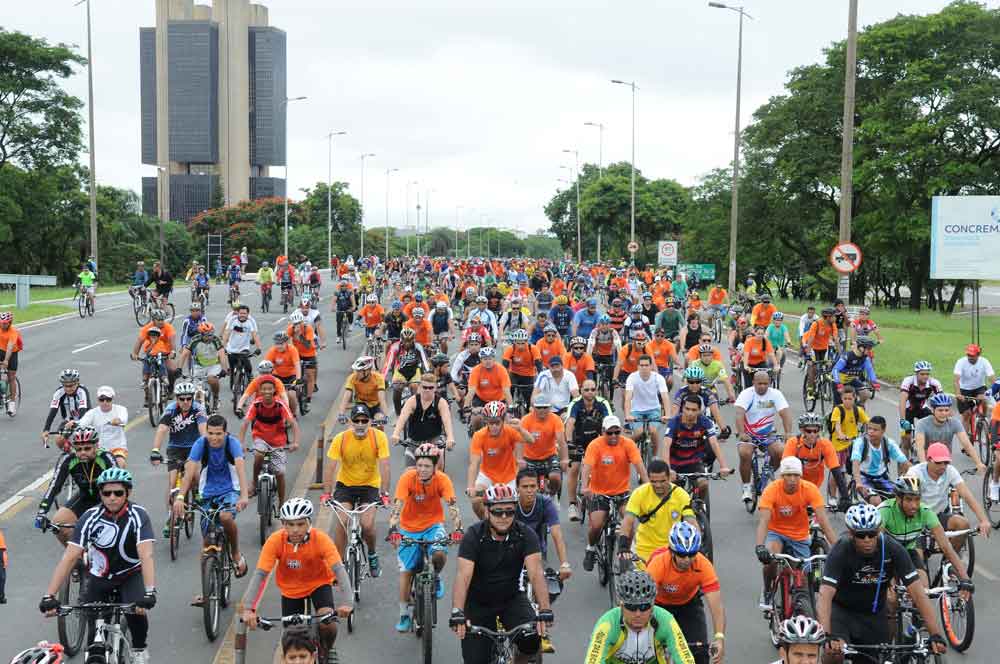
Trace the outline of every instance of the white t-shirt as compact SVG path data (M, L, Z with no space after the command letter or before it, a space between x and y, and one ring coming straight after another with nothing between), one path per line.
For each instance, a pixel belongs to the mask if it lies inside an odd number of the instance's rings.
M743 409L746 413L746 432L757 438L764 438L774 432L778 413L790 407L783 393L770 386L763 395L758 394L753 386L743 390L735 401L735 406Z
M550 369L546 369L540 373L536 379L534 387L542 394L548 397L554 409L564 409L572 400L572 392L579 391L578 382L574 374L564 369L561 381L555 380Z
M660 393L668 392L668 388L663 376L656 372L651 372L648 380L643 380L639 371L630 373L626 381L626 391L632 391L631 412L658 411L662 408L659 398Z
M987 359L980 357L975 364L969 362L967 357L963 356L956 362L953 373L955 376L959 376L959 387L963 390L974 390L987 386L986 381L987 377L994 374L993 368Z
M128 411L123 405L113 404L109 412L105 413L98 406L90 409L83 415L78 423L78 427L89 426L98 430L99 436L99 446L101 450L111 451L115 449L127 449L125 426L128 421ZM121 421L121 425L113 425L109 423L116 418Z
M257 324L253 317L249 316L246 321L240 322L239 318L234 316L227 321L226 329L231 331L226 346L227 353L236 353L249 350L251 347L252 334L258 330Z
M927 469L927 462L918 464L910 468L907 474L921 478L921 502L936 514L940 513L947 508L950 489L964 482L960 473L953 465L949 464L944 472L936 481L931 478Z

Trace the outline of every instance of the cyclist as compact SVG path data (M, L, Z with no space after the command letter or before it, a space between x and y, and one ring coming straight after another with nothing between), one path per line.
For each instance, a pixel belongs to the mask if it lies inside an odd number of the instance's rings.
M174 277L165 267L161 266L160 261L155 261L152 269L145 284L145 287L154 286L154 292L150 294L151 305L155 307L161 306L166 304L173 289L174 281Z
M816 307L810 304L807 308L806 313L799 317L798 333L797 337L800 351L800 355L804 355L801 352L803 343L802 341L804 336L809 329L819 318L816 313Z
M167 370L168 383L171 390L180 372L173 358L175 350L174 344L176 337L175 329L170 323L166 322L166 313L160 309L155 309L150 313L151 321L141 328L134 345L130 356L133 361L139 359L140 350L144 352L142 373L144 389L147 385L147 380L152 371L153 359L158 355L164 355L164 364ZM148 388L146 398L148 405Z
M199 438L192 447L185 465L185 473L181 480L181 485L175 494L172 506L174 517L182 520L185 510L185 496L193 484L193 478L199 478L197 500L199 505L210 512L222 506L218 519L225 532L232 558L236 562L235 577L242 578L247 573L247 561L240 551L236 514L247 508L248 496L243 449L239 440L227 432L227 422L223 416L216 414L208 417L205 436ZM202 606L205 597L197 595L191 605ZM203 533L207 532L208 524L203 521Z
M817 364L825 362L832 344L836 355L838 335L838 327L834 320L835 309L827 307L821 311L822 317L811 324L801 338L802 352L809 361L807 369L808 379L808 393L811 399L814 389Z
M294 270L285 259L280 257L276 262L276 270L275 279L279 285L282 296L291 302L294 289L295 277Z
M281 329L273 334L274 345L264 353L264 360L272 363L272 373L275 378L279 379L285 388L288 399L288 404L292 412L296 412L298 405L298 396L293 387L301 383L302 373L302 363L297 348L289 342L289 334Z
M262 381L271 381L274 377L273 375L274 367L273 363L265 359L258 362L258 375L251 380L240 399L235 410L235 414L241 418L245 415L244 410L244 406L248 401L252 402L259 394L259 386ZM288 394L283 384L279 379L273 382L276 388L275 397L287 404L289 403Z
M526 331L521 329L516 329L509 334L510 345L503 350L502 363L504 368L508 371L512 385L511 390L515 403L523 404L526 408L529 403L532 390L536 377L542 370L542 359L537 346L528 343L528 335Z
M51 618L61 604L55 595L66 582L86 550L90 558L79 599L81 603L108 601L112 592L118 591L122 602L135 604L138 610L125 615L131 636L132 664L148 664L147 639L149 623L145 612L155 606L157 598L153 557L154 534L148 514L144 508L130 501L134 479L129 471L114 467L104 470L97 479L96 485L100 494L100 503L82 514L73 531L72 537L53 573L45 594L39 604L40 611Z
M934 653L943 654L947 647L937 621L934 607L925 592L926 588L904 547L883 532L879 510L865 502L851 506L844 517L849 533L833 545L826 559L817 601L817 618L830 638L827 644L827 661L841 662L844 644L875 645L892 642L887 607L887 594L894 578L906 586L913 602L930 634L930 645Z
M315 664L318 660L318 645L307 628L301 627L290 627L283 632L281 640L281 651L282 655L281 664Z
M581 396L570 403L565 429L569 459L568 488L569 501L568 512L570 521L581 521L581 514L577 502L580 467L588 444L600 435L603 419L614 412L610 403L598 396L596 382L590 378L581 383Z
M479 430L482 426L482 415L478 412L487 402L502 401L505 405L512 403L511 386L511 380L507 371L503 366L496 363L495 354L495 349L491 347L483 347L479 352L480 363L470 370L468 380L468 388L464 403L466 409L473 407L472 423L473 430Z
M385 318L386 313L384 308L379 303L378 299L374 294L370 294L366 298L365 306L360 309L359 314L364 323L366 339L378 334L380 337L380 328Z
M900 386L899 409L901 436L900 442L905 453L912 454L912 430L917 420L932 415L931 411L927 404L928 400L934 395L943 392L942 384L937 379L930 377L933 369L931 362L923 360L918 360L913 367L914 374L905 378Z
M401 538L429 541L439 540L445 536L445 519L442 501L447 504L453 531L451 537L461 539L461 518L452 481L447 474L436 470L441 450L435 445L424 442L414 450L415 466L403 472L396 485L392 510L389 522L389 540L397 550L398 567L400 571L398 596L400 617L395 629L401 633L411 630L413 606L410 601L413 575L421 570L423 561L420 546L413 544L401 545ZM435 592L438 600L444 597L444 586L440 575L447 561L446 547L436 544L430 547L435 576Z
M78 426L82 428L93 427L98 433L100 450L109 452L114 459L117 466L124 468L127 464L128 452L125 428L128 421L128 411L125 406L113 403L116 394L114 389L110 386L105 385L98 387L97 396L98 407L89 409L80 419Z
M548 535L551 535L560 564L558 574L561 583L572 576L572 567L568 559L565 541L561 528L557 500L539 492L538 475L529 469L525 468L518 471L516 482L518 497L517 509L515 520L533 530L539 539L543 565L547 562ZM552 576L547 567L546 576Z
M696 526L687 521L676 521L669 530L668 538L669 544L654 551L647 562L645 569L656 584L656 605L668 611L675 619L689 644L699 643L703 646L694 650L694 661L698 664L708 664L710 660L721 663L725 652L725 615L721 593L721 586L712 562L701 553L702 535ZM710 647L706 647L709 643L704 603L707 603L712 617L714 632Z
M557 327L553 323L544 327L544 336L534 344L541 357L542 366L548 367L552 360L556 357L560 358L565 354L566 350Z
M569 352L565 353L562 358L564 367L577 379L578 385L582 385L583 382L588 379L596 380L596 367L594 359L586 350L587 342L585 338L579 336L571 338Z
M850 449L855 439L860 435L870 418L864 407L857 405L857 391L850 385L845 385L840 392L841 403L834 406L827 419L827 429L830 433L833 444L842 465L846 466Z
M34 523L36 528L44 530L49 522L47 515L55 499L61 492L67 480L72 481L77 489L72 499L61 505L52 519L57 523L72 525L88 510L101 503L96 479L107 469L117 467L113 455L99 448L100 433L94 428L81 426L75 429L70 437L71 451L62 452L54 468L52 480L39 504ZM65 547L72 534L71 528L60 528L55 535Z
M354 313L357 308L357 302L354 290L346 279L341 278L331 303L331 311L336 313L337 337L336 342L340 343L343 336L347 334L354 319Z
M573 399L579 396L579 386L574 374L564 369L562 355L555 355L549 359L549 368L541 371L535 380L531 395L532 399L538 396L544 397L549 403L555 414L561 416Z
M739 446L740 465L740 475L743 483L742 498L745 503L751 500L751 459L754 447L762 447L767 443L767 451L770 455L772 468L777 467L783 449L779 440L770 440L776 432L776 419L780 417L785 435L789 435L792 429L791 420L791 411L787 401L780 391L770 386L770 375L765 371L758 371L753 376L753 384L742 391L735 401L736 419L736 428L741 442L754 444L743 444Z
M171 494L177 483L178 472L182 470L192 447L197 439L205 435L207 415L203 404L194 400L196 389L192 382L182 381L176 384L174 390L175 399L167 405L158 423L150 456L150 462L155 468L165 459L160 451L165 438L167 440L166 457L168 473L166 491L166 503L169 517ZM164 523L164 538L169 537L168 525Z
M680 302L676 300L667 299L666 306L657 316L655 322L655 327L664 331L667 339L675 343L685 322L683 314L680 310L681 306Z
M879 383L871 359L871 351L874 346L874 340L869 337L860 337L855 340L853 348L840 356L831 370L832 376L837 389L834 393L834 404L841 403L841 391L848 385L854 387L858 399L859 405L863 406L867 400L873 397L875 392L879 389Z
M966 432L973 431L974 408L984 407L986 397L987 387L993 383L996 377L995 372L988 359L981 357L981 348L976 344L969 344L965 350L965 355L956 362L953 372L954 376L954 385L956 393L962 395L957 400L958 409Z
M496 338L492 336L490 331L482 322L480 314L476 313L469 318L468 324L462 332L462 340L467 340L468 336L472 334L478 334L483 340L484 345L494 345Z
M852 338L857 338L863 336L874 336L879 344L883 343L883 339L877 325L872 319L870 315L871 312L869 307L864 305L860 307L859 312L850 325L850 331Z
M262 347L258 324L250 314L249 306L238 302L235 315L227 319L222 338L222 342L228 355L228 363L233 377L241 366L248 380L253 373L249 358L251 351L251 345L255 346L253 355L260 355Z
M13 325L14 318L12 312L0 312L0 368L7 369L7 383L8 387L7 404L7 414L12 417L16 414L16 403L18 395L16 378L17 374L19 352L23 349L23 340L19 332Z
M181 332L179 346L182 348L187 345L191 338L196 335L199 325L205 321L202 304L198 301L192 301L189 306L189 315L181 322ZM181 366L187 366L182 363Z
M149 275L148 271L146 270L144 261L137 261L135 270L132 275L132 280L129 292L130 296L135 297L136 292L145 290Z
M629 429L636 430L635 422L651 424L648 429L651 448L651 457L658 456L660 445L660 425L667 422L670 408L670 396L669 389L663 376L653 371L653 361L651 356L646 353L638 356L637 371L631 372L625 382L623 409Z
M281 594L281 616L305 614L307 598L316 613L323 615L336 611L340 617L347 617L353 610L353 592L349 576L336 547L325 531L312 527L313 505L307 498L295 497L282 504L279 515L283 528L271 534L263 546L254 572L242 601L244 607L242 619L252 631L258 624L257 609L265 591L270 573L276 569L275 582ZM338 632L335 621L319 625L320 647L329 652L333 647ZM334 582L339 588L344 602L336 606L333 590Z
M879 506L883 499L881 494L891 494L894 490L892 481L889 476L889 463L895 461L898 465L898 475L901 476L910 470L909 460L896 443L885 435L887 421L881 416L873 416L869 421L864 434L855 439L851 448L850 457L856 490L860 496L875 506Z
M377 421L376 425L385 422L389 408L386 397L386 382L382 374L374 370L375 358L366 355L357 358L352 365L352 372L345 381L343 393L339 408L338 421L342 424L346 423L348 413L355 404L364 404Z
M785 349L791 346L791 339L788 327L784 322L784 314L777 310L772 316L771 322L767 327L765 331L766 338L769 340L774 350L776 363L774 367L783 367L785 362Z
M673 525L685 520L696 524L696 518L691 506L691 498L687 491L670 481L671 469L663 459L652 459L647 468L648 482L637 487L629 497L620 528L618 547L619 555L625 560L637 560L644 564L655 551L668 544L668 536Z
M782 459L777 472L779 477L770 483L760 497L759 509L760 515L756 535L756 556L763 565L763 588L761 606L766 608L772 605L772 590L778 569L771 556L775 553L786 553L801 558L808 558L811 554L810 520L809 509L815 514L815 518L828 542L837 542L837 536L830 523L822 497L816 485L803 478L803 463L798 457L787 457Z
M772 664L809 664L820 662L824 645L827 641L827 635L820 624L813 618L805 615L795 615L781 622L778 640L778 649L781 659Z
M286 333L299 356L302 376L305 380L305 399L307 404L311 402L311 397L315 389L315 385L318 368L317 350L319 345L315 329L305 321L304 317L300 311L295 311L290 314Z
M427 319L424 307L414 307L410 313L410 319L404 323L404 329L412 329L415 333L415 341L426 348L430 347L434 339L433 327Z
M745 340L742 350L742 366L745 384L751 383L753 373L758 370L769 371L777 366L774 349L770 341L765 335L766 327L757 325L753 329L753 334Z
M841 510L846 510L850 503L847 481L844 470L833 444L829 439L820 437L822 420L818 414L806 411L798 419L799 435L788 438L783 449L782 458L796 457L803 465L803 480L811 483L818 489L822 487L825 477L825 470L829 470L839 490Z
M676 472L686 473L707 472L717 459L720 464L720 473L727 475L732 473L725 460L717 437L718 426L704 415L704 403L697 394L692 393L685 396L680 406L679 413L667 422L664 439L665 445L662 456ZM707 494L708 486L708 479L700 478L697 483L698 488Z
M391 440L394 445L398 445L402 439L402 435L405 429L407 439L417 444L430 443L440 449L452 450L455 444L455 440L449 402L438 394L438 379L432 374L423 374L421 378L419 391L405 401L392 433ZM415 451L408 448L405 453L407 467L416 462ZM435 460L443 467L443 455L437 455Z
M272 376L259 384L258 395L252 403L243 420L238 437L240 441L245 441L247 429L251 430L252 449L254 450L253 479L250 491L251 497L255 496L258 477L267 452L271 453L271 463L275 474L278 492L279 504L285 501L285 470L287 462L287 453L298 449L301 433L300 428L288 405L276 398L275 383L279 380ZM288 434L289 427L292 432L291 441Z
M946 530L955 531L970 528L969 520L962 514L952 512L951 507L952 490L974 512L978 520L978 529L981 535L988 538L991 532L991 527L987 515L978 499L974 496L960 473L951 463L951 453L943 443L935 443L929 446L926 454L927 462L915 464L907 473L921 480L921 502L934 512ZM963 550L965 535L951 539L953 546L958 550Z
M778 309L772 304L770 295L762 294L759 302L753 306L750 317L752 326L765 328L770 325L773 317Z
M179 365L187 366L188 359L192 359L192 377L205 379L218 404L220 389L220 379L226 376L228 372L228 357L221 341L216 334L214 324L204 319L198 326L182 350Z
M501 335L509 335L519 330L527 330L531 323L531 314L527 307L522 306L522 297L515 295L510 298L510 308L501 315L498 325L498 330Z
M679 624L667 610L653 604L657 594L656 584L647 572L637 570L629 570L617 578L618 606L611 609L598 618L586 651L586 664L654 664L668 662L675 664L694 664L695 660Z
M95 300L96 282L97 276L86 263L81 265L81 270L77 277L77 281L73 288L79 288L87 299L90 306L93 307Z
M536 654L540 648L547 624L553 620L541 559L539 540L531 529L515 520L518 498L517 491L507 483L490 486L485 491L486 512L481 521L469 527L463 535L458 554L458 572L455 580L449 624L461 641L464 664L488 664L492 645L484 636L466 634L468 626L481 626L494 629L499 619L508 628L536 620L536 633L523 635L514 640L521 658L514 661L522 662ZM531 605L518 584L525 569L538 606L537 612Z
M265 292L270 293L275 281L275 276L274 271L270 266L267 260L262 261L257 273L257 283L260 287L261 296L263 297Z
M559 335L569 337L571 330L572 323L575 313L570 305L567 295L561 295L555 298L556 305L550 309L548 316L552 325L556 328Z
M962 448L971 459L975 462L977 473L984 473L986 469L975 446L971 442L961 422L952 413L952 400L949 395L942 393L933 396L927 401L931 409L931 416L923 418L916 423L914 442L918 459L922 462L927 460L926 452L932 444L941 443L949 453L949 461L953 438L957 437Z
M618 332L613 329L611 317L607 313L598 319L598 325L591 334L588 341L586 352L592 355L598 374L604 371L605 375L613 373L611 368L615 365L616 359L622 350L622 344Z
M670 417L675 417L680 414L684 400L689 396L696 396L701 404L702 414L710 417L717 426L724 424L721 414L717 394L711 386L705 386L705 373L700 363L691 364L684 372L685 385L675 392L672 401L668 401ZM726 426L726 438L732 432Z
M391 377L393 388L393 398L395 411L398 416L402 406L402 393L404 385L409 384L411 392L416 391L421 375L429 370L429 363L423 346L416 342L416 334L412 328L404 328L400 334L400 339L392 344L388 350L383 375L387 378Z
M629 491L631 469L635 469L643 485L649 481L639 450L631 439L622 435L622 424L618 417L609 414L602 422L603 434L591 441L586 450L583 460L582 476L583 494L588 499L589 527L583 567L588 572L593 570L596 554L596 548L611 508L611 498L625 496Z
M533 436L523 425L520 420L512 419L506 420L507 406L503 401L495 400L485 404L483 408L484 427L476 431L470 442L466 495L471 499L473 510L480 519L484 518L485 509L482 494L487 488L496 485L506 485L513 489L518 468L523 464L524 445L533 443Z
M849 313L843 300L837 299L834 304L834 321L838 330L837 347L839 354L847 351L848 330L851 325L851 319Z
M557 497L561 495L562 474L570 468L563 421L553 410L552 403L546 394L540 393L533 397L531 410L521 421L521 425L533 436L524 449L524 460L535 467L536 478L543 477L546 484L545 490L551 496Z
M351 427L332 437L326 454L330 462L324 466L323 483L325 494L321 501L325 503L330 496L350 511L363 505L383 503L387 504L391 481L388 441L385 433L371 426L371 412L364 404L357 404L351 409L350 416ZM375 542L375 510L369 510L361 516L362 535L368 548L369 568L373 577L378 577L381 572ZM334 535L338 550L345 554L347 535L346 528L339 520Z

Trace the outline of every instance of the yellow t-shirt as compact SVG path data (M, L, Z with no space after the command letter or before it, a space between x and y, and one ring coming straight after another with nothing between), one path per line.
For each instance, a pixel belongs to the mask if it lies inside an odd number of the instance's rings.
M837 453L847 449L851 446L854 439L860 434L859 427L859 422L856 421L853 409L849 409L841 405L833 408L830 416L832 425L834 426L834 433L830 436ZM869 421L869 417L862 406L856 405L858 415L856 420L860 420L860 424L864 424ZM843 436L837 436L835 426L840 421ZM841 411L843 411L843 421L841 418Z
M347 486L364 486L381 487L378 459L388 459L390 455L387 436L383 432L371 426L366 437L359 440L351 429L340 433L333 437L327 452L328 459L341 461L336 481Z
M669 498L646 523L638 523L633 544L633 551L645 562L653 551L669 544L669 533L673 525L687 517L694 518L690 495L679 486L672 485ZM647 483L637 488L631 495L626 505L626 510L637 518L652 512L661 501L661 497L657 496L651 484Z

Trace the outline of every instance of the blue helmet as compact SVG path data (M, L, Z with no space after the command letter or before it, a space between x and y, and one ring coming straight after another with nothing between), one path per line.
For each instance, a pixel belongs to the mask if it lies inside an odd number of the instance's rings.
M603 314L599 317L598 322L600 324L610 324L611 320L610 316L606 314Z
M597 300L594 298L591 298L587 299L586 304L589 307L596 307L597 305Z
M873 531L880 527L882 522L879 509L868 503L858 503L849 508L845 516L845 523L850 530L857 531Z
M392 302L391 307L394 310L401 310L403 305L401 301L397 300L396 300Z
M994 401L1000 401L1000 379L998 379L989 387L990 394Z
M929 400L929 404L932 409L942 407L951 407L952 403L952 400L950 396L944 393L936 393Z
M669 533L669 546L672 551L684 555L693 555L699 552L701 548L701 533L696 527L686 521L681 521L674 524Z
M105 470L98 476L96 484L100 487L106 484L120 483L130 488L133 486L133 479L132 474L128 471L117 467L113 467Z

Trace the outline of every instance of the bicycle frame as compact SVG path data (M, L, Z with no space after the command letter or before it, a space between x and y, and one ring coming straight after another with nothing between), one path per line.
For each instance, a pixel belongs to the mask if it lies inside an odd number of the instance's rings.
M492 630L488 628L479 626L468 627L467 634L486 637L493 642L493 651L491 660L493 664L514 664L514 641L519 637L536 633L537 629L535 623L525 623L508 630Z
M94 640L87 647L87 661L114 663L131 661L132 649L122 625L124 614L137 612L135 604L127 604L108 602L90 602L72 606L60 606L57 613L61 618L78 611L87 614L95 614L93 629ZM95 655L104 659L94 659Z
M364 514L373 509L381 508L381 503L369 503L357 506L353 509L348 509L339 501L331 499L324 504L334 511L339 523L347 535L347 546L344 556L353 587L354 601L359 603L361 597L360 586L363 579L372 577L368 564L368 554L367 547L364 541L361 519Z

